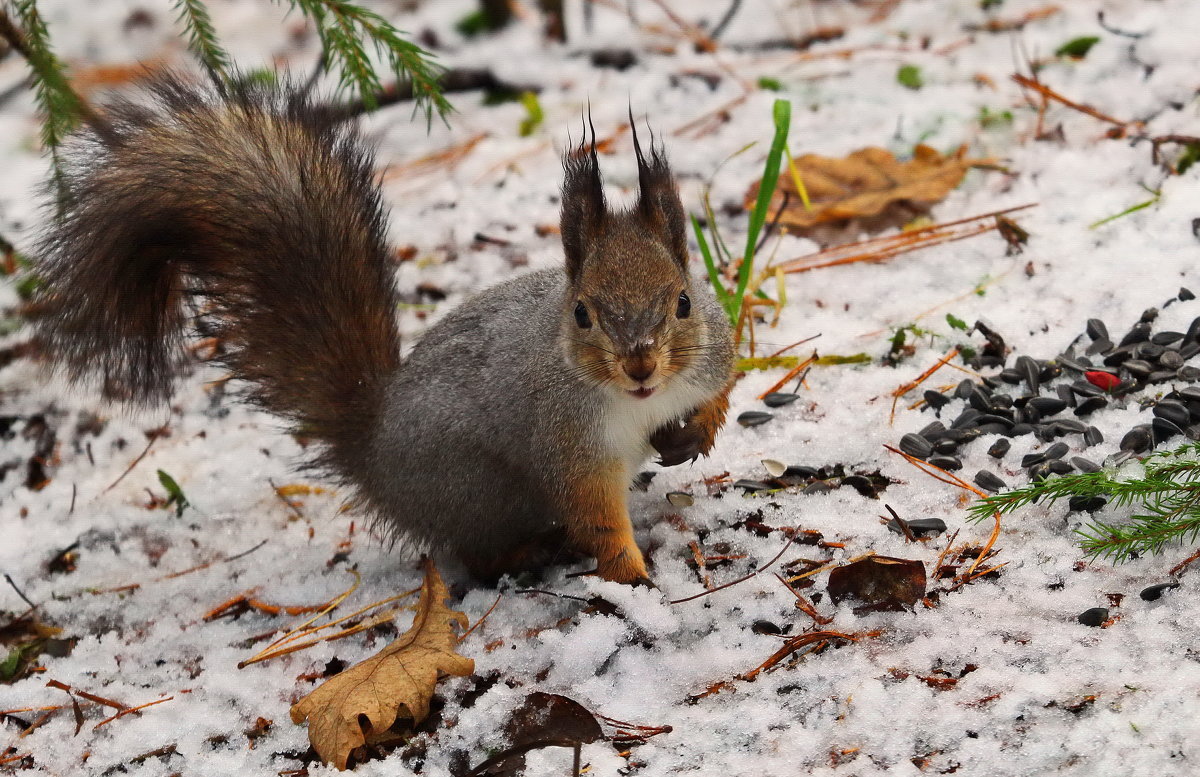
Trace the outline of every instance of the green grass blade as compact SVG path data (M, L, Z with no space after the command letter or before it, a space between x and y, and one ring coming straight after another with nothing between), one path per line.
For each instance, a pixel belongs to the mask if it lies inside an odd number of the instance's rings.
M709 277L714 293L722 307L730 314L729 295L722 283L718 269L712 253L699 222L695 215L690 215L691 221L697 240Z
M790 126L791 104L785 100L776 100L773 107L773 116L775 127L775 134L766 161L755 206L751 214L745 252L740 269L735 304L736 308L740 313L740 305L751 276L753 263L753 256L759 235L766 222L770 203L777 185L781 164Z

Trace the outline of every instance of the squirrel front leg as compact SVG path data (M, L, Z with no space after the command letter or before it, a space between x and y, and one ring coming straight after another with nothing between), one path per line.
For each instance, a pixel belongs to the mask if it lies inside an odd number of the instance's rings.
M563 507L568 530L578 550L595 557L597 564L597 574L607 580L636 585L653 585L648 576L643 556L635 541L626 501L628 478L625 467L618 462L613 461L569 482L564 497Z
M650 444L661 456L660 465L671 466L694 460L701 455L707 455L712 448L716 434L724 423L729 406L729 394L735 382L731 380L713 399L696 409L683 425L673 422L655 431L650 438Z

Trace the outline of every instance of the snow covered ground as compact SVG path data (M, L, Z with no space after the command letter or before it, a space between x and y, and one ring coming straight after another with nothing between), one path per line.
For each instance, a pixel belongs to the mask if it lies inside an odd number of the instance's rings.
M407 343L466 296L502 279L562 261L558 238L537 228L557 223L558 154L589 101L599 136L613 135L631 103L664 138L690 212L720 162L754 140L759 145L724 165L712 186L714 207L737 202L760 172L776 96L793 101L792 152L839 156L872 144L906 155L917 142L996 158L1008 172L974 171L931 215L940 222L1036 201L1016 218L1031 235L1024 254L1010 257L996 232L890 259L790 276L779 328L757 330L768 351L819 333L820 354L870 354L872 363L813 368L799 399L762 427L727 426L710 459L659 472L646 492L631 496L637 531L662 593L566 576L578 568L552 568L538 588L618 603L626 617L581 612L583 602L474 585L455 568L443 568L461 609L475 620L503 593L494 612L461 646L480 676L444 682L440 727L418 739L425 751L360 764L358 774L450 774L455 757L475 765L504 746L503 723L531 690L563 694L612 719L673 728L625 751L603 741L583 747L588 774L857 775L956 774L1189 775L1200 771L1200 683L1195 572L1154 603L1136 596L1192 550L1183 547L1118 566L1084 561L1071 532L1082 520L1063 506L1029 508L1005 520L997 545L1003 570L911 611L855 615L850 604L815 603L827 629L861 636L745 682L734 678L768 660L782 639L753 626L763 620L796 634L815 626L771 573L687 603L664 603L704 590L689 545L736 560L709 570L714 585L739 577L777 555L784 537L748 532L743 521L818 531L837 548L795 544L779 562L847 560L869 552L924 561L930 572L950 533L914 545L881 524L885 502L906 518L942 518L962 543L984 544L991 526L967 523L962 492L926 476L882 447L934 420L932 413L901 408L890 425L891 393L965 339L944 317L988 322L1020 356L1055 357L1097 316L1118 334L1186 286L1199 291L1200 166L1173 177L1153 161L1149 142L1106 138L1107 123L1051 102L1044 122L1058 139L1033 140L1037 114L1009 75L1043 59L1042 82L1119 120L1144 119L1146 135L1200 134L1200 6L1190 0L1065 0L1046 16L1041 2L1005 0L985 13L977 0L902 0L873 22L878 4L747 0L712 54L696 52L654 2L636 2L636 28L617 2L596 4L593 32L585 34L577 3L568 3L570 44L545 45L536 17L467 44L453 27L474 2L380 2L403 30L435 33L444 65L489 67L509 82L540 84L545 121L531 137L519 137L520 103L484 106L477 92L452 96L458 113L428 130L400 105L363 122L379 149L394 243L416 249L399 270L401 289L414 304L419 283L445 291L447 298L402 313ZM0 726L0 767L21 774L332 774L306 757L308 733L287 715L333 658L353 664L382 647L388 635L343 640L240 670L235 666L262 646L250 639L286 629L294 619L256 613L204 622L204 613L246 590L275 605L327 601L361 574L358 606L414 587L420 575L412 555L390 548L327 493L300 498L299 517L271 489L301 480L290 467L302 450L272 419L213 396L206 369L185 381L170 409L138 415L98 404L21 360L0 370L0 566L39 608L42 619L78 641L68 656L39 658L43 670L0 689L0 710L69 703L50 679L131 705L171 700L96 728L107 712L87 706L81 731L67 707L22 738L23 711ZM41 0L59 54L80 66L182 58L166 0ZM35 192L44 175L32 97L22 92L0 104L0 234L27 248L41 220ZM264 0L211 0L217 30L244 67L278 61L304 73L314 61L316 40L295 35L301 21ZM765 478L761 459L880 472L894 481L876 502L847 487L822 494L710 495L704 477ZM999 465L986 454L990 437L964 447L964 477L987 467L1014 485L1024 482L1019 456L1045 445L1027 435ZM629 197L636 178L627 134L601 160L613 198ZM27 489L27 463L39 444L36 415L57 435L45 488ZM898 368L880 366L894 328L914 323L932 332ZM1143 413L1133 403L1095 415L1107 453ZM734 390L732 414L766 408L756 399L782 372L751 372ZM845 36L798 51L748 44L842 26ZM155 471L169 472L195 506L181 515L146 504L165 495ZM528 755L530 774L570 774L570 751L550 749ZM591 66L589 50L632 46L638 62L624 71ZM1156 328L1184 331L1200 311L1195 300L1163 307ZM728 2L671 2L687 21L716 23ZM788 259L818 249L810 240L787 236L766 248ZM1095 34L1100 41L1079 61L1053 55L1066 41ZM419 164L424 157L482 136L454 165ZM1105 629L1081 625L1076 615L1101 605L1120 618ZM27 607L7 584L0 589L0 625ZM725 118L700 133L680 129L738 99ZM1032 16L1017 32L970 31L971 26ZM909 90L895 76L901 64L919 66L925 86ZM24 76L14 56L0 63L0 92ZM1148 199L1159 190L1155 204L1095 228L1089 225ZM745 216L721 215L723 229L740 245ZM670 490L694 493L695 505L676 509L663 498ZM945 367L924 386L943 386L964 376ZM68 572L51 563L68 547L76 554ZM3 282L0 308L17 305L15 289ZM981 128L981 110L1013 119ZM251 741L245 733L261 717L273 723ZM761 76L779 81L781 93L754 88ZM167 428L123 479L156 428ZM688 703L722 679L729 687ZM126 24L142 8L150 24ZM805 595L824 592L823 573Z

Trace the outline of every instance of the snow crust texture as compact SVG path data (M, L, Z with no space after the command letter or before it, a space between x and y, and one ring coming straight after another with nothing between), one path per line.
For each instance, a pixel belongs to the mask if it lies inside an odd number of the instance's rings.
M1155 329L1187 330L1200 303L1163 304L1183 286L1200 290L1200 167L1170 176L1152 158L1150 142L1106 137L1111 125L1051 101L1037 141L1038 101L1009 78L1036 60L1043 83L1114 118L1144 121L1144 136L1200 135L1200 5L1190 0L1062 2L1048 15L1042 3L1008 0L985 12L977 0L902 0L896 4L745 2L712 53L697 52L656 2L635 2L636 26L618 2L596 4L590 33L577 3L568 3L568 44L547 44L534 14L496 35L467 41L455 28L473 1L376 3L400 28L431 41L443 65L489 68L508 83L540 85L544 122L530 137L520 137L521 103L484 105L479 92L452 95L458 113L427 128L400 104L363 120L377 146L395 245L412 248L398 268L406 345L465 297L528 270L557 266L559 157L589 106L599 137L617 136L602 162L611 199L628 202L637 186L632 147L621 127L631 104L666 144L688 211L699 214L706 182L730 245L744 241L745 216L727 214L761 172L776 97L792 100L791 152L840 156L873 144L907 156L917 142L996 159L1001 171L974 171L931 215L939 222L1035 202L1015 218L1031 235L1023 254L1012 256L996 232L890 259L791 275L779 326L756 328L761 354L816 334L821 355L868 354L871 363L813 368L795 401L762 426L725 428L710 459L658 472L646 491L631 493L631 510L660 591L634 590L553 568L544 577L480 586L452 567L443 570L461 609L474 619L500 604L462 646L479 676L443 683L440 726L356 773L450 775L456 758L475 765L504 746L503 722L532 690L563 694L610 718L673 729L623 751L603 741L582 748L589 775L1191 775L1200 770L1199 588L1193 571L1153 603L1137 597L1192 550L1181 546L1119 566L1085 561L1072 533L1087 516L1035 505L1005 520L997 544L1002 571L909 611L861 614L824 596L824 573L800 590L831 623L815 627L859 636L745 681L734 679L767 661L784 639L816 626L772 573L683 604L664 603L704 590L691 545L715 560L706 571L715 586L756 569L781 551L784 533L748 531L745 521L821 532L825 545L793 545L774 569L790 575L871 552L923 561L930 572L950 533L981 546L992 527L966 522L964 492L931 479L883 448L935 419L903 400L890 424L891 393L969 337L949 327L945 314L1001 332L1015 355L1059 355L1094 317L1121 334L1150 306L1162 307ZM272 487L307 481L292 468L304 451L273 419L240 406L212 386L221 374L201 369L183 382L170 408L140 414L109 406L20 359L0 371L0 567L76 646L66 657L40 657L41 671L0 688L0 710L32 708L0 722L0 756L31 755L0 768L45 775L332 774L307 758L307 733L287 713L334 659L353 664L385 645L387 633L335 642L239 670L242 662L296 620L257 612L205 621L205 613L245 591L276 605L326 602L361 576L358 606L417 586L415 554L390 546L328 492L282 503ZM183 57L166 0L41 0L59 55L80 67ZM27 249L45 218L38 189L45 175L32 96L20 89L0 103L0 233ZM318 43L297 17L263 0L212 0L215 27L244 68L281 61L301 75L315 62ZM826 493L709 491L705 477L765 479L761 459L879 473L893 481L876 502L847 487ZM172 699L95 728L108 713L89 706L79 733L69 706L21 737L40 707L70 703L49 679L130 705ZM986 467L1014 486L1027 482L1019 458L1048 444L1026 435L998 465L983 438L961 449L964 477ZM884 502L906 519L943 518L950 531L916 544L886 528ZM44 488L26 487L38 416L57 434ZM756 398L781 375L752 371L734 389L731 414L766 409ZM1090 418L1112 446L1142 415L1135 403ZM927 332L898 367L881 366L895 329L914 323ZM166 496L155 471L169 472L194 505L182 515L146 504ZM728 1L670 2L680 17L713 27ZM553 749L529 755L529 774L569 774L570 751ZM801 51L763 44L833 26L845 34ZM819 249L812 240L784 235L763 249L783 260ZM629 47L637 60L625 70L593 66L592 51ZM1053 55L1068 40L1095 35L1100 41L1080 60ZM0 94L24 78L23 64L13 55L0 62ZM27 607L7 584L0 588L0 624ZM1080 624L1078 614L1105 606L1117 620L1102 629ZM595 595L618 605L625 618L582 610ZM923 388L945 387L966 376L944 367ZM902 64L920 68L920 90L897 83ZM988 32L987 21L1028 17L1018 30ZM693 494L695 505L678 509L663 497L674 490ZM1095 223L1153 197L1154 204L1096 227ZM0 308L18 305L15 287L3 282ZM260 737L246 737L260 717L273 722ZM517 593L525 585L578 598ZM25 339L20 330L0 338L0 348ZM942 413L952 419L966 404L957 398ZM1090 455L1074 435L1069 456ZM434 154L471 147L452 161ZM690 702L722 680L728 687Z

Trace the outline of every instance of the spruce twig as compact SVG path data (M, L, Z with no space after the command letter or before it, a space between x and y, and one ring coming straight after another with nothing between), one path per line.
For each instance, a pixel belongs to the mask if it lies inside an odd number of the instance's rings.
M340 87L356 92L368 109L377 107L377 96L383 89L378 73L372 66L364 41L370 40L376 54L385 58L389 68L398 78L411 83L413 97L426 114L427 121L431 120L434 112L443 117L453 109L443 95L438 82L441 68L431 63L431 55L420 47L400 37L401 33L379 15L344 0L287 0L290 4L312 20L316 26L320 37L326 62L338 65Z
M1125 521L1094 519L1076 530L1084 553L1095 558L1109 558L1116 562L1124 561L1140 553L1159 553L1172 543L1195 543L1200 536L1200 443L1189 443L1173 450L1153 454L1142 461L1143 471L1136 476L1123 478L1113 471L1075 474L1044 480L982 499L969 508L972 520L981 520L997 512L1007 514L1033 503L1052 504L1064 498L1083 497L1103 497L1116 507L1132 507L1135 512Z
M174 5L178 13L177 19L184 27L187 33L189 48L207 69L214 83L224 84L232 67L231 58L224 48L220 45L207 8L201 0L174 0Z

